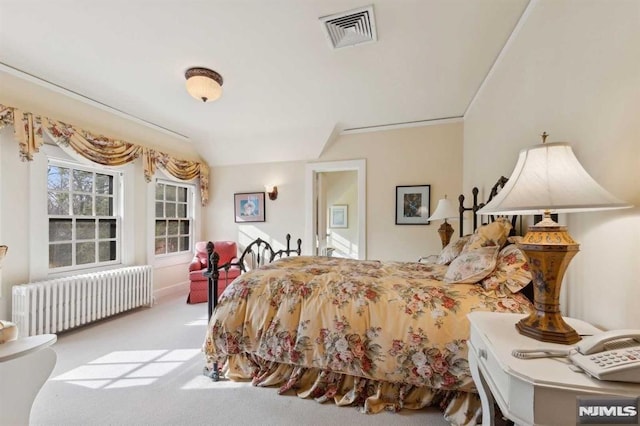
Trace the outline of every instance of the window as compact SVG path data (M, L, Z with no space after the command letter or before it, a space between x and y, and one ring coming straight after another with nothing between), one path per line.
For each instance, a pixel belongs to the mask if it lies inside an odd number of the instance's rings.
M120 221L117 213L119 209L118 189L120 178L119 173L50 161L47 175L49 243L49 270L70 270L118 263L120 258Z
M155 254L160 255L187 252L191 252L191 243L193 236L193 186L183 185L161 181L157 181L155 191Z

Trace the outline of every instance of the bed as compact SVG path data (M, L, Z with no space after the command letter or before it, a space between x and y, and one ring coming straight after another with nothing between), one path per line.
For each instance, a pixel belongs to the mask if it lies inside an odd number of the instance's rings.
M448 244L432 263L360 260L313 256L294 256L283 258L242 274L225 289L211 315L203 347L207 363L211 365L223 364L226 378L232 380L251 380L255 386L279 386L279 393L294 392L300 397L360 407L363 413L377 413L383 410L417 409L432 405L439 405L450 424L475 424L481 416L480 402L468 367L466 342L470 334L466 314L473 311L490 311L528 313L533 307L523 292L531 279L525 257L514 244L509 244L513 223L502 217L492 222L478 227L473 233Z

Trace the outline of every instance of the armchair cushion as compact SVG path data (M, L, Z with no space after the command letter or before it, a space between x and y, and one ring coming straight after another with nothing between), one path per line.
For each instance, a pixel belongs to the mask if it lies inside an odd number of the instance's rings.
M208 283L207 278L203 276L203 272L207 267L208 260L206 248L207 242L197 242L195 245L195 252L194 257L189 266L190 292L186 303L194 303L207 302L208 298ZM214 250L219 256L219 266L237 261L237 244L232 241L214 241ZM226 270L220 268L220 275L218 281L218 295L221 295L224 290L241 272L240 268L235 265Z
M196 242L195 247L195 251L194 256L189 266L189 271L198 271L202 269L206 269L207 265L207 251L206 247L208 242L200 241L202 242Z

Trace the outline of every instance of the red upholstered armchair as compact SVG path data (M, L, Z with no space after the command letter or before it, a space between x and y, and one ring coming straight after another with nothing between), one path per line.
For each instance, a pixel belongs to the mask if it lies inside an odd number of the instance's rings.
M206 241L195 243L195 255L189 266L190 291L187 299L187 303L200 303L208 301L208 285L207 278L201 273L207 269L207 256ZM219 265L237 261L237 246L235 242L231 241L218 241L214 243L214 250L220 256ZM239 276L241 271L238 266L231 266L227 272L223 269L220 270L220 277L218 281L218 295L221 295L226 286L238 276Z

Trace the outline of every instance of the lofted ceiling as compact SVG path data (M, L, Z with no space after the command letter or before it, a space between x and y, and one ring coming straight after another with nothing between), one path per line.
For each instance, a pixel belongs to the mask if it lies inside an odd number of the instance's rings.
M69 0L0 0L0 72L42 81L147 124L151 128L160 128L186 150L194 150L212 166L295 160L314 160L341 131L462 117L527 6L529 0ZM319 18L373 4L378 41L333 50ZM202 103L186 94L184 72L194 66L209 67L224 77L223 96L215 102Z

